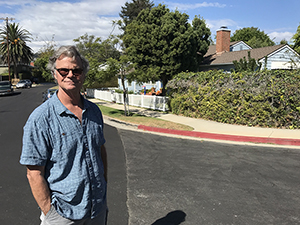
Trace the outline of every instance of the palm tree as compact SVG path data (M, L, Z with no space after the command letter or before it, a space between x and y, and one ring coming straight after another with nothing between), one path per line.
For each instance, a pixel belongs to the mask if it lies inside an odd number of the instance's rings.
M0 29L0 51L1 59L2 59L4 63L8 63L8 61L7 37L8 37L9 53L9 62L12 62L14 70L14 79L17 79L17 65L21 63L23 64L27 64L28 65L32 59L33 55L33 51L32 50L26 43L31 41L31 33L29 33L26 29L22 29L18 24L14 23L11 24L7 26L6 26L2 29Z

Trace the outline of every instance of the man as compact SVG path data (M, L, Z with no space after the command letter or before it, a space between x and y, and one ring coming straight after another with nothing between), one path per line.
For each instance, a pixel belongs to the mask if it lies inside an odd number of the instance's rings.
M23 144L20 163L27 166L27 175L33 195L41 210L41 225L63 225L67 224L94 225L104 225L106 220L106 213L107 209L106 202L107 162L106 150L104 145L105 141L103 134L103 121L101 112L97 106L81 96L80 91L89 68L87 60L82 57L74 46L61 46L49 60L48 67L51 71L59 87L57 92L48 100L33 111L24 127Z

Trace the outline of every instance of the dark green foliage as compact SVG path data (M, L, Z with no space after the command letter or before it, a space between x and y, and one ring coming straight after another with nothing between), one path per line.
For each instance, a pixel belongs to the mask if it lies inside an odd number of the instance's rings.
M50 71L47 69L47 65L49 60L49 57L52 56L55 50L56 46L54 39L54 37L53 35L51 41L47 41L44 46L40 49L34 62L33 76L45 81L49 82L53 82L54 80L54 78Z
M272 41L268 35L263 32L265 31L261 31L257 28L253 27L246 27L248 28L243 28L235 31L231 38L231 41L243 41L247 44L253 48L257 48L271 46L275 45L274 41Z
M241 58L239 62L235 60L233 62L235 69L233 70L237 72L248 71L252 71L259 70L261 66L261 64L258 65L255 59L251 58L250 51L248 51L248 59L247 61L245 57Z
M81 54L86 58L89 59L87 60L93 59L99 63L100 64L101 64L105 63L108 58L119 58L121 53L117 50L115 45L119 42L118 38L114 36L110 36L110 37L104 40L103 41L100 37L96 37L93 35L84 34L78 38L73 40L76 44L76 46Z
M84 87L92 87L99 86L104 87L102 85L106 84L110 84L113 79L117 73L110 73L106 72L106 68L108 59L112 58L113 59L120 59L120 53L116 47L119 42L118 38L114 36L110 36L107 40L101 40L100 36L99 38L92 35L85 34L76 39L72 40L76 43L76 46L81 54L89 61L90 69L86 76L85 80Z
M300 25L299 25L296 32L292 38L293 43L294 41L293 48L296 52L300 54Z
M0 52L1 58L6 64L8 60L7 42L8 40L9 49L9 58L10 64L13 64L14 72L14 77L16 80L17 76L17 65L23 63L28 65L31 61L33 56L33 52L31 48L27 45L27 42L30 42L32 38L30 32L23 28L19 27L19 24L13 23L6 26L4 28L0 29ZM7 38L8 35L8 39Z
M154 5L152 1L146 0L134 0L131 2L127 2L124 4L126 5L121 7L122 9L119 15L122 18L123 24L121 27L121 29L125 30L127 25L131 23L138 15L143 9L151 9Z
M49 57L53 54L48 54L48 56L46 53L42 54L35 60L34 64L35 66L32 72L34 77L42 77L45 81L49 82L53 82L54 80L54 78L49 70L47 70L47 66L49 59Z
M282 128L293 129L300 129L300 70L286 71L276 70L278 71L270 71L266 70L257 72L243 72L227 74L220 71L213 71L194 73L181 73L169 82L168 87L170 91L170 106L173 113L191 117L200 118L226 123L253 126Z
M140 82L156 81L161 80L163 84L164 89L168 81L175 75L183 71L197 71L200 62L207 51L209 44L210 29L206 27L205 20L195 17L191 25L188 21L188 15L177 11L172 12L164 5L161 4L154 8L141 11L137 18L126 27L126 31L123 37L123 41L126 47L126 53L129 59L134 65L136 73L127 76L128 79Z
M280 44L284 44L284 45L288 44L288 41L286 39L282 39L280 42Z

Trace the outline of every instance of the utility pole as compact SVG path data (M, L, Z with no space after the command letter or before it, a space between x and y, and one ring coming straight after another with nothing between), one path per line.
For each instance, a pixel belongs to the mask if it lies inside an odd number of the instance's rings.
M9 53L10 55L9 50L8 34L8 27L9 29L8 24L8 20L12 20L10 21L14 20L14 18L10 18L6 17L7 18L0 18L0 20L4 20L6 21L7 31L6 37L7 41L7 59L8 69L9 81L11 80L10 77L10 60Z

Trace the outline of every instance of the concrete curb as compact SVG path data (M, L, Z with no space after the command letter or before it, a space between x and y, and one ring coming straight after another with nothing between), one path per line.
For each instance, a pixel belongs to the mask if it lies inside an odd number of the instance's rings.
M241 142L262 143L269 144L285 145L289 145L300 146L300 139L292 139L278 138L256 137L245 136L231 135L221 134L192 131L175 130L162 128L152 127L141 125L139 125L138 128L139 129L147 131L157 132L171 134L186 136L194 137L211 139L218 140L230 141Z
M138 128L139 125L127 122L120 120L107 116L103 115L104 120L105 120L119 124L124 126L128 126L134 128Z

